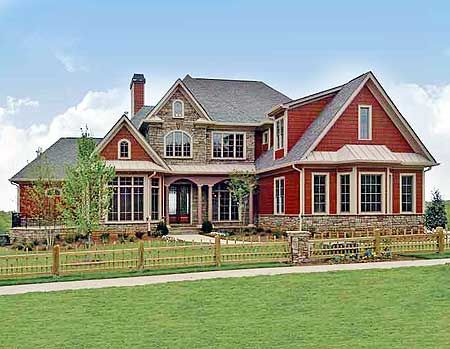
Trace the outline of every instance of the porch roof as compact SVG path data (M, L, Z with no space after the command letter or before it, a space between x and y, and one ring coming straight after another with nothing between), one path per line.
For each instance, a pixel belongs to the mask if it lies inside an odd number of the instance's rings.
M233 164L210 164L202 165L204 164L188 165L169 165L174 174L229 174L233 172L248 172L255 173L255 165L251 163L244 163L246 164L238 163Z
M167 170L160 166L150 161L123 160L106 160L107 165L110 165L114 167L116 171L130 171L145 172L150 171L163 172L167 172Z

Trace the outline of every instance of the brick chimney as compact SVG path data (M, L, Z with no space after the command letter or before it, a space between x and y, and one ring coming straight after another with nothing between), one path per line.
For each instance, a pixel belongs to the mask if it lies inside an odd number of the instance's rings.
M135 73L132 78L130 85L131 95L131 116L135 115L144 105L144 94L145 84L146 80L145 79L144 74L137 74Z

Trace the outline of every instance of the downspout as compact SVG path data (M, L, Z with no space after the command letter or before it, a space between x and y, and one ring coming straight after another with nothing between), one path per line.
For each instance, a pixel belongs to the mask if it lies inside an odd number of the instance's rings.
M147 228L148 232L151 232L151 221L152 207L150 209L148 213L150 214L147 216ZM156 171L152 171L154 172L148 177L150 186L149 184L147 187L147 192L149 186L151 190L151 179L155 176L157 172ZM146 201L150 203L150 207L152 201L151 197L152 193L150 190L149 196Z
M303 192L302 187L303 178L304 178L302 169L297 168L295 164L294 165L293 163L292 168L298 172L299 172L299 230L301 233L303 226L303 214L302 210L303 204L302 196Z

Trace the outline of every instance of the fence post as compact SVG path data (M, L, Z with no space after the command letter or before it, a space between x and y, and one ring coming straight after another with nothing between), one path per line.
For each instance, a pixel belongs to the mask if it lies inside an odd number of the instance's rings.
M380 255L381 253L381 238L380 231L379 229L375 229L375 235L374 248L374 252L376 256Z
M445 251L445 250L444 231L442 227L438 227L436 228L437 234L438 253L444 253Z
M221 240L219 235L216 235L215 238L215 262L216 266L220 267L221 265Z
M144 242L142 241L139 242L138 251L138 265L137 265L139 270L142 270L144 266Z
M59 275L60 263L60 247L59 245L55 245L53 248L52 261L52 273L54 276L58 276Z

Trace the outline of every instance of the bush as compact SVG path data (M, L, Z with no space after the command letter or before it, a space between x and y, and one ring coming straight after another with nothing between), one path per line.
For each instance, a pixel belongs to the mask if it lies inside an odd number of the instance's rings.
M142 239L145 234L146 233L142 232L139 231L135 233L135 237L140 240Z
M445 204L443 200L439 191L435 190L432 194L432 201L427 205L425 213L425 226L431 230L440 227L445 228L448 222L446 213Z
M271 235L272 234L272 230L269 228L265 230L266 234Z
M211 233L213 229L213 225L210 221L206 220L204 221L203 221L201 229L203 233L208 234L210 234Z
M165 236L169 234L169 230L165 222L161 221L162 222L159 222L157 226L155 231L154 236L159 237Z
M100 238L103 244L104 243L108 243L110 239L110 234L108 233L102 233L100 237Z
M118 236L118 240L120 243L124 243L126 242L128 238L128 234L126 233L119 233Z
M259 233L263 233L265 231L264 228L260 227L258 227L257 229L256 227L256 232Z

